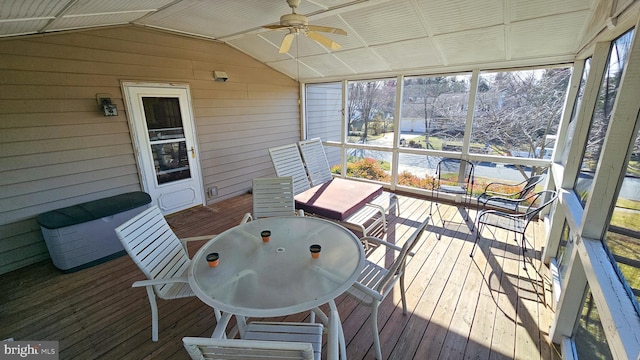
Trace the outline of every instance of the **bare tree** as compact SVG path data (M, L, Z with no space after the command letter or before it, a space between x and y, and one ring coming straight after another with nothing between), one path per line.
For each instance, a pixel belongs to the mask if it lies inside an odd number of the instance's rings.
M483 143L494 153L509 156L521 156L543 158L546 154L545 149L552 147L562 111L571 70L567 68L559 68L540 71L525 71L503 72L491 74L493 78L485 79L483 88L479 89L476 101L476 109L473 126L472 141L476 143ZM539 173L544 169L532 169L531 173ZM524 170L520 168L524 175Z
M368 124L371 119L371 114L374 108L374 104L377 97L377 93L382 83L375 81L362 81L360 82L349 82L348 91L349 96L348 101L348 122L349 130L354 129L356 123L363 122L363 130L361 138L362 142L366 143Z

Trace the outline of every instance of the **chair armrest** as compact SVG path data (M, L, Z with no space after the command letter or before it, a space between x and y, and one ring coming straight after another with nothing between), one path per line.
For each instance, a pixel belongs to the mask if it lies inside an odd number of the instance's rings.
M521 213L509 213L496 210L484 210L479 213L477 218L479 223L480 221L481 223L481 218L488 215L494 214L494 215L512 219L523 218L525 218L527 214Z
M482 197L482 194L479 198L478 202L482 204L481 211L485 211L487 207L491 207L493 201L493 204L498 203L510 204L516 211L519 207L521 203L527 200L527 198L518 199L500 196L494 196Z
M399 246L388 242L373 236L366 236L359 239L362 241L366 243L367 242L372 242L385 246L394 250L398 251L398 252L402 250L402 247ZM414 256L416 252L409 252L408 255L410 256Z
M158 279L149 280L145 280L135 281L132 285L132 287L143 287L157 285L163 285L173 283L187 283L188 279L185 277L180 277L176 278Z
M210 240L217 236L218 235L204 235L202 236L191 237L183 238L179 239L181 243L184 250L187 254L190 257L188 248L187 243L193 241L199 241Z
M217 235L218 234L213 234L211 235L207 235L192 237L185 238L181 238L180 241L184 243L192 241L197 241L210 240L216 237Z
M250 221L253 221L253 218L251 214L250 213L246 213L243 217L240 223L242 224L246 223Z
M391 243L385 241L379 238L372 236L366 236L359 239L362 241L366 241L373 242L380 245L383 245L389 248L399 251L401 250L401 247Z
M497 182L492 182L486 185L484 191L485 194L490 194L490 196L496 195L501 196L505 196L507 197L519 192L523 187L527 180L521 182L516 184ZM516 191L512 192L506 192L508 193L491 190L489 188L494 186L498 186L517 189Z

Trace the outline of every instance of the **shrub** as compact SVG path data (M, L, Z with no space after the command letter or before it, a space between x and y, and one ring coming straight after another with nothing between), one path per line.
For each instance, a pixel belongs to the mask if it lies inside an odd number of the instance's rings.
M353 161L347 164L347 176L351 177L360 178L379 181L384 182L390 182L390 177L377 160L370 158L364 158ZM337 171L339 172L339 168Z

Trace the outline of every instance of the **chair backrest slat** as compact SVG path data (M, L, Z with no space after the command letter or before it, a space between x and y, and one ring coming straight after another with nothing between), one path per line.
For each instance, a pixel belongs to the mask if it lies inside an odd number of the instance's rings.
M306 140L297 142L309 177L311 181L311 185L314 186L330 181L333 177L322 142L320 138Z
M115 229L116 234L128 254L148 279L159 279L170 278L177 274L183 274L190 264L190 260L180 241L171 229L157 206L152 206ZM167 286L155 286L156 291L161 296L163 289Z
M442 182L455 182L456 184L465 188L470 195L471 193L474 182L474 164L471 162L466 160L450 158L443 158L437 165L436 171L438 179L438 184Z
M219 339L197 338L185 337L183 340L184 345L191 358L195 360L202 360L225 359L229 360L266 359L280 359L285 360L289 359L308 360L314 360L314 353L312 345L308 343L285 342L275 341L244 340L236 339Z
M308 177L297 145L295 144L286 145L269 149L269 153L277 176L282 177L289 176L293 178L294 190L294 194L296 195L310 188L310 182Z
M296 214L293 187L293 181L291 176L285 177L263 178L253 179L253 217L258 218L281 216L292 216Z
M515 198L524 198L528 196L543 179L543 175L537 175L530 177L526 182L523 187L514 197Z
M527 223L536 217L544 208L552 203L557 197L557 192L552 190L544 190L536 193L527 198L526 202L530 204L529 205L524 214Z

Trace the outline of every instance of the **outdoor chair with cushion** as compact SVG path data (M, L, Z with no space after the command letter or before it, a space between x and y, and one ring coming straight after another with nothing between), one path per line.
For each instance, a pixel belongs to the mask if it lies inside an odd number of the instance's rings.
M415 246L421 237L430 221L428 216L416 229L413 233L401 247L372 236L362 237L363 242L367 242L385 247L390 251L397 253L395 259L392 263L382 266L368 260L366 261L365 266L358 280L351 288L347 290L348 294L364 304L371 307L371 315L370 319L372 327L374 339L375 355L378 360L382 360L382 357L378 326L378 309L381 302L391 293L393 293L394 286L398 281L400 285L400 292L403 309L403 313L407 315L407 310L404 279L405 268L407 261L407 257L412 255L411 251Z
M311 182L311 186L315 186L332 180L333 178L323 145L319 138L312 139L298 142L298 146L309 177Z
M289 176L292 177L294 186L294 196L312 187L308 177L297 145L295 143L268 149L275 170L276 176L281 177Z
M520 244L524 269L527 270L525 256L527 249L527 244L525 236L526 229L531 221L538 216L543 209L553 203L557 197L556 191L550 190L546 190L534 194L524 199L513 199L501 198L500 201L511 201L516 208L527 203L527 209L521 213L517 213L505 212L497 210L482 210L478 215L476 225L477 229L473 247L469 256L473 257L473 252L480 237L483 229L487 226L491 226L513 232L517 235L514 241L518 242L517 234L520 234L521 240ZM497 199L489 198L489 202Z
M397 198L395 194L383 191L382 185L353 180L333 177L324 183L320 183L321 176L316 177L317 185L311 186L307 169L311 169L310 174L323 174L328 180L330 172L321 140L317 139L304 142L303 146L308 164L303 163L299 146L295 144L276 147L268 150L277 176L292 176L294 181L295 207L309 214L322 217L339 222L350 229L362 232L364 237L373 229L382 227L382 232L386 231L386 214L391 209L399 209ZM320 157L320 161L310 160L316 155Z
M114 229L115 233L132 259L148 279L134 282L132 287L146 287L151 308L152 320L152 341L158 341L158 311L156 301L156 297L167 300L195 296L188 282L188 272L191 261L189 257L186 242L208 240L212 239L216 235L210 235L180 239L175 235L157 206L153 206ZM216 318L220 318L220 312L214 309Z

